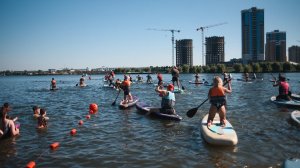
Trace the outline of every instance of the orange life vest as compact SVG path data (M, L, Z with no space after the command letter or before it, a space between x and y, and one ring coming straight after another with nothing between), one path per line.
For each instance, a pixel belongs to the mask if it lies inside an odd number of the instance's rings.
M223 87L214 87L210 89L209 94L211 97L221 96L225 96L225 93Z

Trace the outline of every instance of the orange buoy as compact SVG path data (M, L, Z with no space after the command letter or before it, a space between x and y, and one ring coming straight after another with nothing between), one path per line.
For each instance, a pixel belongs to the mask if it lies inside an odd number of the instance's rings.
M76 129L72 129L70 132L71 135L75 135L77 131Z
M95 114L95 113L92 109L91 111L90 109L89 114Z
M98 110L98 105L96 103L92 103L91 105L90 103L89 110L92 111L94 113L96 113Z
M83 125L83 121L81 119L78 124L81 125Z
M33 161L30 161L26 166L26 168L34 168L36 165L37 164Z
M59 144L59 142L54 142L56 143L52 143L50 146L51 149L54 150L57 148L58 148Z
M89 119L92 117L90 115L86 115L86 118Z

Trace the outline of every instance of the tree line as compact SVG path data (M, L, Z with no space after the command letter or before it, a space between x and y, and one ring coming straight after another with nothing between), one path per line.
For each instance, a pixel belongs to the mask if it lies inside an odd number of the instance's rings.
M178 67L180 73L220 73L224 72L233 73L245 73L243 72L252 73L259 73L278 72L276 73L283 72L300 72L300 64L295 65L288 62L261 62L257 63L244 64L238 63L230 65L224 64L218 64L203 66L194 66L184 65ZM159 67L149 66L151 67L133 68L118 68L114 69L115 73L119 74L132 73L170 73L173 66L163 66ZM46 71L39 70L37 71L29 71L23 70L25 71L4 71L0 72L0 76L19 75L54 75ZM92 75L99 74L104 74L109 72L93 70L87 71L77 70L70 72L70 69L62 69L64 70L59 70L55 73L56 75L71 74L75 75L86 74Z
M255 63L245 64L237 63L232 65L220 64L216 64L204 66L191 66L187 65L179 66L178 68L181 73L220 73L224 72L233 73L258 73L279 72L300 72L300 64L295 65L288 62L258 62L260 63ZM115 71L117 73L159 73L157 72L164 73L170 73L172 68L171 66L156 67L150 66L152 67L138 68L116 68Z

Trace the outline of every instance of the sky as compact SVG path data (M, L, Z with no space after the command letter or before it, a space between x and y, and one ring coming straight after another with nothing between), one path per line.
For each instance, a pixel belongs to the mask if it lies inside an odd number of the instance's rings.
M0 0L0 71L9 70L21 71L26 70L41 70L71 68L75 69L109 67L136 67L159 66L172 66L172 33L168 31L156 31L151 29L181 30L174 33L175 40L188 39L193 39L193 59L194 65L202 65L201 32L196 30L197 28L226 22L226 24L212 27L204 30L204 37L217 36L224 36L225 42L225 61L235 58L241 58L241 10L253 7L264 9L265 21L265 34L275 30L286 31L287 48L293 45L300 45L300 9L300 0L180 0Z

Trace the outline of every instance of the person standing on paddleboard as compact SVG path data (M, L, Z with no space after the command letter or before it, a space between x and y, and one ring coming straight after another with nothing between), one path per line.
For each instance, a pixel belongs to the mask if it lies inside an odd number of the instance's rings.
M162 97L160 113L175 115L176 113L174 108L175 104L175 94L173 93L174 89L174 85L170 84L167 86L167 90L165 90L161 89L158 85L155 90L155 91L159 93L159 97L160 96Z
M161 73L157 73L158 84L156 84L162 88L163 84L163 77Z
M195 75L195 83L198 83L199 81L200 76L197 72Z
M133 100L132 96L130 92L130 87L131 83L128 76L124 75L124 82L123 80L122 85L121 87L124 92L124 99L122 101L123 104L126 104Z
M222 74L223 74L223 80L224 82L228 82L229 75L224 71Z
M211 126L215 116L216 112L218 112L220 117L220 125L224 127L226 123L226 107L225 109L226 102L226 98L225 93L230 93L232 92L231 85L231 80L228 80L228 88L223 87L223 83L222 79L218 76L215 76L213 80L213 87L209 89L208 97L210 101L211 105L209 110L209 114L207 124L208 127Z
M179 71L176 66L174 66L171 71L172 77L172 82L175 87L175 81L178 87L178 90L180 88L179 85Z
M290 96L289 95L289 86L288 82L287 82L285 77L283 75L279 74L279 81L275 81L273 85L273 87L279 86L279 94L276 98L276 100L288 100L286 101L292 100Z
M56 89L56 80L53 78L52 77L51 84L51 89Z
M147 77L147 83L152 83L152 78L150 74L148 74Z
M81 76L83 77L81 77L79 82L79 86L85 86L84 79L84 75Z

